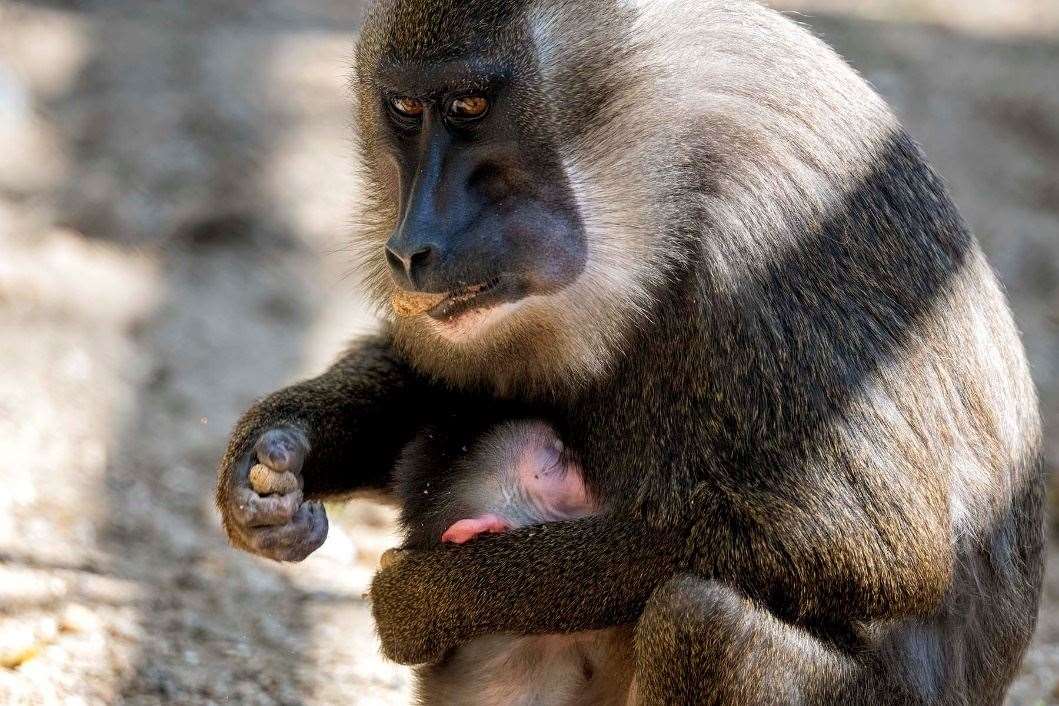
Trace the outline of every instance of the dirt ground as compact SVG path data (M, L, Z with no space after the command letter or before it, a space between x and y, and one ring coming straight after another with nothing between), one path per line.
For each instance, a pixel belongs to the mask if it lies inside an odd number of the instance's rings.
M393 541L391 512L366 503L338 509L326 547L300 566L278 566L228 548L211 502L214 467L230 425L254 397L321 369L349 337L374 326L343 248L355 195L346 87L350 52L361 8L352 0L194 0L148 4L131 0L0 0L0 704L395 704L408 702L408 672L381 661L363 594L380 551ZM891 100L943 172L1006 284L1030 352L1048 424L1049 464L1059 465L1059 8L1054 0L784 2L833 43ZM1020 705L1059 703L1059 573L1050 572L1040 632L1009 702Z

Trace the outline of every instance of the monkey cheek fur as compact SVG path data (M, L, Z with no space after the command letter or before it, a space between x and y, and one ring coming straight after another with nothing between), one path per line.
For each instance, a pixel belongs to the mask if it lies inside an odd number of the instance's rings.
M450 343L461 344L477 338L510 316L519 306L519 302L505 302L490 306L468 310L448 319L437 319L427 316L422 317L432 334Z

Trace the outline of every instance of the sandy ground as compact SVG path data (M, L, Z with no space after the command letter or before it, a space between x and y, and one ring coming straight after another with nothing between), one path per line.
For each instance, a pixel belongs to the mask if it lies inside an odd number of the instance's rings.
M348 337L373 326L342 248L354 200L345 78L360 7L336 0L190 0L182 3L0 1L0 704L407 704L408 674L380 659L363 593L379 552L393 541L391 513L366 503L339 509L327 545L307 562L287 568L229 550L211 504L214 466L230 424L254 397L322 368ZM813 12L803 18L836 44L894 104L945 174L1003 278L1026 337L1049 425L1049 463L1059 463L1059 76L1059 13L1053 0L982 2L975 12L953 12L953 1L828 3L784 2L784 6ZM1009 702L1022 705L1059 703L1059 574L1049 575L1041 632Z

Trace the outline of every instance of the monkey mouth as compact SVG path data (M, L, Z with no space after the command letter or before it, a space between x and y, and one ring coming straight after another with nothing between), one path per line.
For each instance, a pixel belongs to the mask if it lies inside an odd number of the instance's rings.
M515 288L500 277L496 277L490 280L459 289L453 292L426 312L431 318L443 322L452 321L473 310L489 308L515 299Z

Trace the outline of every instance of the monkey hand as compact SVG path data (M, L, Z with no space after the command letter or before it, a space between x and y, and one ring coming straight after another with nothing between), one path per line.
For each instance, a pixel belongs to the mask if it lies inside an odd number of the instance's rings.
M252 450L228 469L219 491L219 505L224 518L224 525L233 544L242 549L278 561L301 561L322 545L327 536L328 522L323 505L314 501L304 502L301 470L310 448L303 434L292 428L278 427L261 434Z
M458 622L445 611L456 603L445 595L448 584L442 576L435 576L435 570L439 565L437 554L440 550L390 550L384 554L380 570L374 578L370 593L372 608L383 651L386 657L401 664L412 665L435 662L449 650L462 642Z

